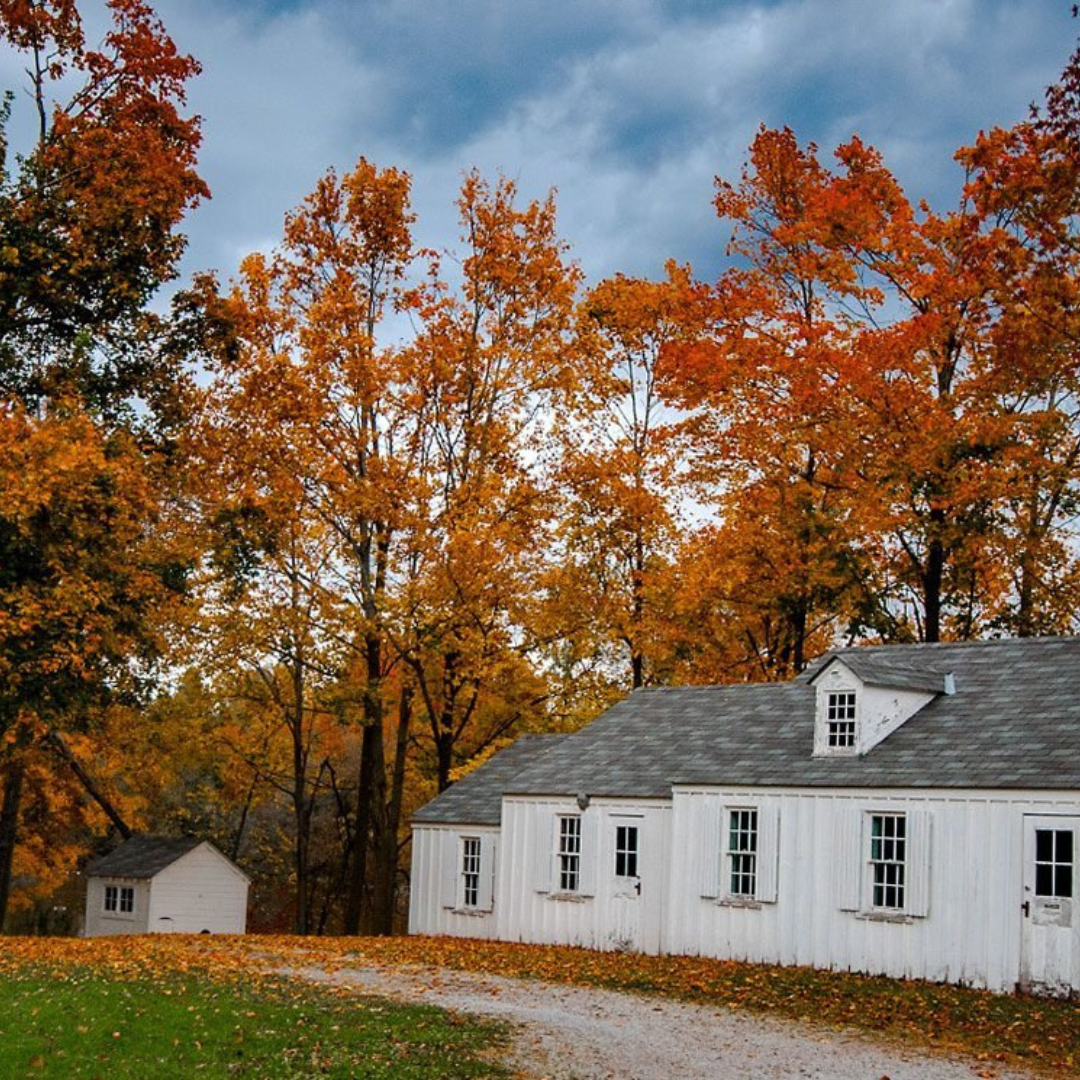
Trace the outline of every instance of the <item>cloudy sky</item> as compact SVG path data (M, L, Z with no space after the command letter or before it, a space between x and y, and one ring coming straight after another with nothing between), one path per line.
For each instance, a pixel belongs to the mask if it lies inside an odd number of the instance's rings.
M984 127L1015 122L1061 72L1080 30L1065 0L158 0L155 6L179 46L199 58L204 72L190 93L191 106L205 118L202 170L215 196L189 219L187 270L214 267L227 278L243 254L277 239L285 211L296 205L330 164L344 171L360 156L413 173L418 240L439 248L455 242L454 199L464 170L511 176L530 197L556 187L562 233L592 281L615 271L655 276L668 257L689 263L708 278L721 267L722 239L711 206L714 176L736 177L758 125L788 125L826 152L855 132L878 148L911 195L944 207L956 198L958 175L950 154Z

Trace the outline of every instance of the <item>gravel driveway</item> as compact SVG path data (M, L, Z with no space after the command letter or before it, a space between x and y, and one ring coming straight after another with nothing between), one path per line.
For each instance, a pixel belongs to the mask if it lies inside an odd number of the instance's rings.
M388 998L424 1002L445 1008L511 1022L516 1032L509 1062L530 1080L821 1080L972 1080L977 1077L999 1080L1030 1080L1034 1074L971 1060L933 1056L872 1042L869 1038L752 1014L598 989L571 987L442 969L371 966L328 971L307 967L289 968L291 975L354 986Z

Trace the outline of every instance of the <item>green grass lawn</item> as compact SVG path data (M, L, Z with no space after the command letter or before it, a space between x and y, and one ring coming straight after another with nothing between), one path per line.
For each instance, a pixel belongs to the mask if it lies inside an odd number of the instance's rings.
M106 1080L188 1080L196 1076L268 1078L291 1077L388 1078L499 1078L511 1075L493 1062L504 1039L498 1026L463 1020L433 1008L399 1005L290 982L224 983L198 975L169 975L152 981L118 981L95 969L75 969L62 978L28 969L0 980L0 1080L99 1078Z

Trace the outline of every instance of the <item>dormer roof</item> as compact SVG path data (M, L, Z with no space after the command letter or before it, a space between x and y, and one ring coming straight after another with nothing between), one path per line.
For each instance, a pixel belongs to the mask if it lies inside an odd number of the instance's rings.
M864 648L852 648L827 653L798 679L814 684L834 662L840 661L856 675L864 685L894 689L918 691L937 694L954 692L955 686L952 670L940 670L942 664L916 665L878 649Z

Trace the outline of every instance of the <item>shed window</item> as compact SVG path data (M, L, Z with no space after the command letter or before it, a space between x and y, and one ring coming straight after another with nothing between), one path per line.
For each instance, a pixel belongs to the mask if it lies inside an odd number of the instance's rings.
M701 860L703 876L701 895L722 904L756 906L777 902L778 892L780 806L775 800L762 800L755 805L740 804L726 805L718 798L714 802L706 795L702 809L704 845Z
M615 832L615 876L622 878L636 878L638 874L638 827L629 825L617 825Z
M758 811L754 809L729 809L728 815L727 874L729 895L734 898L754 898L757 892L758 824Z
M907 852L906 818L905 814L883 814L873 813L871 817L870 865L871 869L871 907L880 909L905 910Z
M1040 897L1057 898L1070 898L1073 893L1073 833L1071 829L1036 829L1035 874L1035 894Z
M856 742L856 694L850 691L829 693L827 699L827 713L826 717L827 745L829 749L854 749Z
M463 837L462 842L462 903L465 908L474 908L479 906L480 886L481 842L479 837Z
M558 848L558 887L561 892L578 892L580 887L581 853L581 819L577 816L560 816L559 821Z
M124 914L134 913L134 887L107 885L105 888L104 907L105 912L116 912Z

